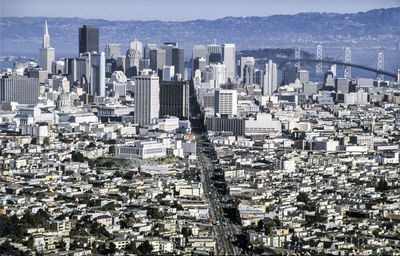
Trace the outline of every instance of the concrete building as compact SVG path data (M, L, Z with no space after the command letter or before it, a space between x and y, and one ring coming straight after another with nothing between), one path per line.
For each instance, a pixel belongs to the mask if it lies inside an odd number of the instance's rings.
M134 141L136 142L132 145L124 146L120 146L116 147L116 156L122 158L136 158L143 159L159 157L165 157L166 155L166 149L163 143L159 143L156 141Z
M95 95L101 97L105 97L105 56L104 52L99 53L93 52L88 52L81 54L81 58L86 59L86 78L88 83L85 89L86 92L91 95Z
M121 49L119 44L107 44L105 49L105 53L106 59L117 59L117 57L121 56Z
M305 84L309 82L309 71L305 70L299 70L298 73L298 79L299 79L301 83Z
M136 76L134 80L135 80L134 96L135 98L135 109L134 122L142 126L145 125L150 124L153 118L158 118L159 116L160 100L159 95L160 91L159 80L158 76L152 75L146 75L142 76Z
M235 44L223 44L222 47L222 58L223 64L225 64L227 72L227 78L232 80L236 75L236 49Z
M264 96L271 95L277 90L278 86L277 68L276 63L273 63L272 60L268 60L270 61L266 64L265 65L265 73L264 77L263 94Z
M38 102L39 92L39 82L38 78L31 78L19 76L12 76L8 77L4 75L0 80L0 102L16 102L20 104L35 104Z
M215 91L215 114L226 115L233 117L231 116L236 116L237 114L237 91L235 90L219 89Z

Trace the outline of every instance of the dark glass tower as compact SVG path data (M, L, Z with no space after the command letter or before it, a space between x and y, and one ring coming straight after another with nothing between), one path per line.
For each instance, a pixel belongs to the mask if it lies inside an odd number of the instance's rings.
M182 79L183 78L184 72L184 50L181 48L173 48L172 51L172 64L175 68L175 73L178 74L178 73L182 75Z
M95 26L91 25L83 25L83 27L79 29L79 54L87 52L97 51L95 52L99 53L99 31Z

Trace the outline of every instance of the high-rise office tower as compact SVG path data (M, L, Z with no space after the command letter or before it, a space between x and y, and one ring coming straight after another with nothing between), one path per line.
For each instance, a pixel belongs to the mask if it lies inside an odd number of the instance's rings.
M121 49L119 44L107 44L105 49L105 53L106 59L117 59L117 57L121 56Z
M142 42L139 41L135 39L134 41L130 43L130 49L131 49L135 50L136 54L136 55L139 59L142 58L143 54L143 46Z
M25 76L3 76L0 80L0 102L16 102L20 104L37 104L39 95L39 78L29 78Z
M255 71L254 64L252 62L248 62L244 65L243 72L243 82L245 85L249 85L254 84L254 76Z
M264 77L263 94L264 96L268 95L272 95L274 91L278 88L277 66L275 62L274 64L270 59L269 62L265 64L265 73Z
M95 51L95 52L99 53L99 31L95 26L91 25L83 25L83 27L79 29L79 53L91 52Z
M206 62L205 58L201 57L195 57L197 58L193 59L193 68L192 73L194 74L193 70L194 71L199 70L201 71L205 71L204 70L206 66Z
M255 65L255 61L254 57L249 57L245 56L247 57L241 57L240 61L239 74L238 74L240 77L240 81L244 82L243 81L243 77L244 73L243 71L244 67L248 62L252 64L253 66Z
M217 63L215 64L211 64L206 67L204 74L204 80L205 82L209 82L212 80L214 84L214 88L220 88L220 85L226 84L227 80L227 73L225 64Z
M211 63L215 63L223 61L221 59L221 49L220 45L214 44L209 44L211 45L207 45L207 54L206 58L207 64Z
M184 75L184 49L180 48L173 48L172 51L172 66L176 67L175 68L175 73L177 74L181 74L182 78Z
M159 80L158 76L154 75L145 75L143 76L137 76L134 78L135 82L134 94L135 102L135 109L134 122L142 126L145 125L150 124L153 118L159 118L160 100L160 91Z
M87 82L87 75L89 74L89 70L86 68L90 66L89 65L90 60L87 58L67 58L65 59L64 70L64 74L66 74L68 79L72 85L73 81L74 82L78 81Z
M166 50L164 49L153 49L155 50L150 50L150 67L152 70L157 72L161 78L162 80L162 69L165 64L166 66L166 61L165 63L166 57Z
M150 50L154 50L157 49L157 45L155 44L146 44L146 46L144 48L144 54L143 58L146 59L150 59Z
M192 79L194 76L195 72L198 68L198 65L196 68L195 64L195 60L203 58L205 61L207 58L207 53L206 46L204 45L196 45L193 47L192 54Z
M131 77L137 75L140 69L140 60L142 56L142 43L136 40L135 41L130 43L130 47L127 51L126 55L125 64L126 73L127 77Z
M341 93L350 93L350 83L349 79L345 78L337 78L336 81L335 86L336 84L336 92Z
M282 80L283 85L288 85L289 83L293 83L297 78L297 67L292 67L283 70L283 82Z
M264 82L264 71L262 70L256 70L255 73L255 79L254 83L258 84L258 85L262 86Z
M105 96L105 56L104 52L98 53L94 52L90 53L89 51L85 53L81 54L81 58L87 59L86 66L87 64L86 70L87 88L84 88L88 94L103 97Z
M43 39L42 48L40 48L39 53L39 64L42 69L46 71L51 72L52 67L51 63L55 60L55 49L51 47L50 46L50 36L48 33L47 21L45 21L45 25Z
M176 42L165 42L160 48L165 50L165 64L171 66L172 64L172 52L173 48L178 47L178 43Z
M181 119L189 119L189 81L160 81L160 116L175 116Z
M215 90L215 105L214 103L215 110L215 114L225 115L232 116L236 116L237 114L237 91L235 90L219 89Z
M235 77L236 73L236 49L235 44L223 44L222 47L222 52L223 64L227 65L226 66L227 74L227 78L232 80Z
M306 70L299 70L298 73L298 79L299 79L301 83L305 84L309 82L309 72Z
M164 65L163 68L162 82L163 81L172 81L174 78L175 73L174 69L175 70L174 66L168 66Z

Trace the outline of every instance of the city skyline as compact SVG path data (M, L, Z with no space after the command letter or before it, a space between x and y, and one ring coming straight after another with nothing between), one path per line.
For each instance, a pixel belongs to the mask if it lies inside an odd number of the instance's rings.
M400 0L395 0L381 1L377 0L355 1L338 0L327 5L324 1L311 0L305 1L286 0L277 2L271 1L254 0L245 2L224 0L215 2L208 0L199 2L178 0L170 1L153 0L144 2L123 0L116 3L103 0L97 1L85 1L71 0L68 6L56 1L46 0L40 1L41 4L37 4L37 1L17 0L4 0L0 3L1 9L0 17L76 17L94 19L117 20L139 20L148 21L152 20L171 21L184 21L200 19L212 20L231 16L236 17L267 16L285 14L293 14L313 12L332 13L352 13L363 12L375 9L396 7L400 7Z

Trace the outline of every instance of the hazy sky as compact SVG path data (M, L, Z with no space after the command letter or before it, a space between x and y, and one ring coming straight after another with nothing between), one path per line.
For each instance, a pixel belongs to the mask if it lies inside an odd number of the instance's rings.
M292 14L302 12L328 12L351 13L379 8L400 7L400 0L195 0L119 0L7 0L0 0L1 16L19 16L74 17L107 19L110 20L160 20L177 21L197 19L214 19L229 16L266 16L276 14Z

